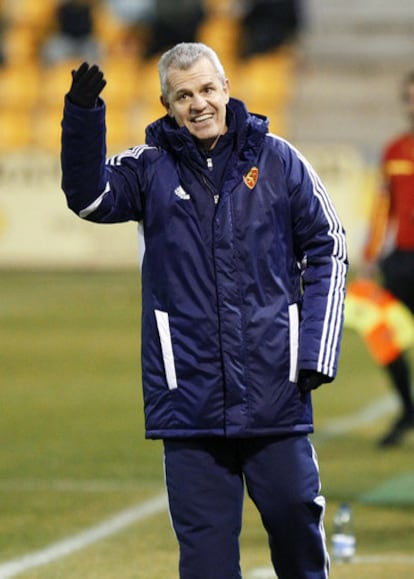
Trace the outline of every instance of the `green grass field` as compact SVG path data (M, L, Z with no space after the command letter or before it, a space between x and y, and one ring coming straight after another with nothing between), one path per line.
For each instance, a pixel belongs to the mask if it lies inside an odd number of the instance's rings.
M144 440L143 416L139 374L139 272L1 272L0 287L0 368L1 376L0 467L0 579L17 575L6 573L6 562L17 561L20 566L26 555L41 551L91 528L164 492L161 443ZM328 503L325 526L329 538L332 530L332 517L339 502L349 501L353 508L357 541L357 559L349 564L332 564L331 577L342 579L393 579L414 577L414 432L401 447L382 452L375 444L393 417L392 395L385 375L374 365L357 334L345 332L340 370L337 380L314 393L316 434L313 438L319 457L323 488ZM32 579L177 579L177 548L166 509L162 509L68 555L25 570L20 576ZM247 579L271 577L266 539L255 509L246 501L242 542L243 576ZM375 409L390 397L389 412L371 416L367 409Z

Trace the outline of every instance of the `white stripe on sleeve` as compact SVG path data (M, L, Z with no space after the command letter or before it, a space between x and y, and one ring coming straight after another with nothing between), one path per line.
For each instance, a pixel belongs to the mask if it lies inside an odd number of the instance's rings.
M83 219L85 218L95 211L100 205L104 197L110 190L110 185L108 181L103 192L98 198L93 201L90 205L83 209L79 212L79 216Z

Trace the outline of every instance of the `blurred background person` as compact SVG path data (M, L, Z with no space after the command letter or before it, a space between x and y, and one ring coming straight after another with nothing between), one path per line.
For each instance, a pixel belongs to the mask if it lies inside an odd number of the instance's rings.
M126 25L130 25L139 22L151 20L153 16L155 0L103 0L104 5L121 21Z
M241 0L240 5L242 14L240 22L241 26L240 51L242 57L246 57L271 51L291 42L294 40L301 26L302 18L300 0Z
M121 41L123 53L141 54L145 49L147 42L148 31L154 18L155 6L155 0L102 0L102 6L108 10L109 14L121 24L122 28L122 37Z
M94 22L93 9L96 2L93 0L64 0L57 5L55 17L55 22L56 28L52 33L45 41L41 49L41 57L44 64L50 65L63 60L70 59L82 59L94 61L99 60L102 52L102 48L94 33Z
M373 277L379 268L382 279L383 286L414 313L414 70L406 76L403 82L403 100L408 119L407 131L392 139L384 148L381 163L382 182L375 200L369 232L363 255L363 264L364 276ZM411 371L406 354L402 353L394 360L385 366L400 401L402 409L399 417L380 441L381 446L397 445L407 431L414 428L414 407L411 382Z
M199 29L206 16L206 9L204 4L204 0L176 0L173 2L170 0L155 0L154 17L149 32L146 53L146 57L150 57L159 53L171 47L180 42L193 42L197 40Z

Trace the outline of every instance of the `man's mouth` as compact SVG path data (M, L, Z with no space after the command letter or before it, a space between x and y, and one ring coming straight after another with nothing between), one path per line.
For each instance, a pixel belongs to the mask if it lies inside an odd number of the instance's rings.
M211 114L203 114L192 119L192 122L197 124L198 123L202 123L207 121L211 119L214 116Z

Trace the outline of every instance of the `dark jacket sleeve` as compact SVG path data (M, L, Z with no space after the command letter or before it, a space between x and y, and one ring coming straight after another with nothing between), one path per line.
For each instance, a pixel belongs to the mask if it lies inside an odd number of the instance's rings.
M97 108L85 109L72 104L66 97L62 125L61 152L62 187L69 208L82 218L101 223L121 222L140 219L142 211L141 191L138 175L137 167L115 167L107 163L106 152L105 103L100 99Z
M336 375L342 332L346 274L348 267L345 233L331 200L317 174L305 158L298 151L290 150L288 155L287 174L291 192L294 238L298 260L302 263L303 301L301 310L299 368L316 371L330 378Z

